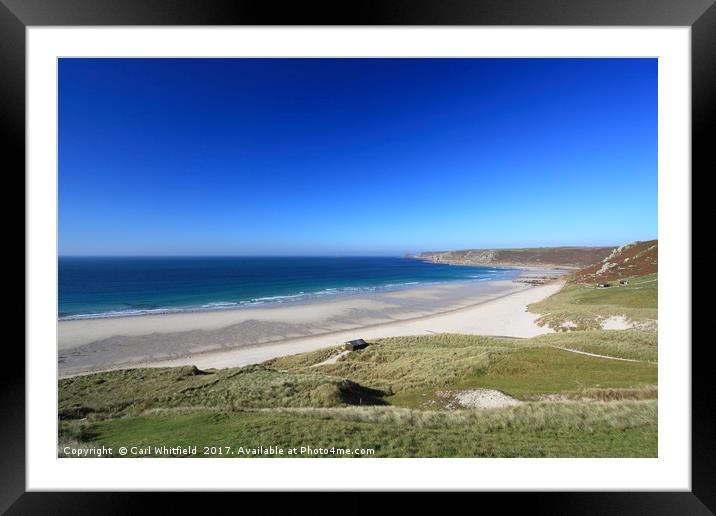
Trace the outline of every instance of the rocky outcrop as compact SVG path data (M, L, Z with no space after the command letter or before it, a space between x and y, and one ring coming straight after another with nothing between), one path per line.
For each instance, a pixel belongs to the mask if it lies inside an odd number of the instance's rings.
M574 280L583 283L590 283L616 281L658 272L658 240L638 241L615 248L611 253L598 263L582 269L575 273Z

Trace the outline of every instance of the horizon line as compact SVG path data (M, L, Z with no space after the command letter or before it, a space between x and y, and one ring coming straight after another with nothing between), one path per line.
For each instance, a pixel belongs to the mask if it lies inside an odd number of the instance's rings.
M147 253L143 254L58 254L57 258L149 258L209 258L290 258L331 257L409 257L416 256L421 253L456 252L475 250L502 250L560 248L601 248L618 247L625 244L593 245L559 245L496 247L468 247L449 249L426 250L422 251L379 254L368 253L364 254L342 253L291 254L225 254L221 253L213 254L160 254ZM658 240L658 238L651 238L642 240L635 240L629 243Z

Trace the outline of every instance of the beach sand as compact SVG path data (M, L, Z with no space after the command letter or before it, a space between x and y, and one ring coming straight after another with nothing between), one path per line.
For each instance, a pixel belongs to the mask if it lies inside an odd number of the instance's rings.
M271 307L63 321L58 322L58 368L60 377L86 372L129 367L195 365L200 368L236 367L261 362L272 358L338 345L355 338L373 339L383 337L446 332L517 337L528 337L552 331L535 325L537 315L526 312L526 306L558 291L562 283L558 281L536 286L518 280L439 284L387 292L363 294L329 300L277 305ZM524 273L534 277L535 270ZM544 274L556 274L545 269Z

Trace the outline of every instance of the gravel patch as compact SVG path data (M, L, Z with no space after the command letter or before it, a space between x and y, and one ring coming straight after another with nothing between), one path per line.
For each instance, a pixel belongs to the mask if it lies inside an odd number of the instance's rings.
M489 389L474 389L456 393L455 398L462 406L474 408L492 408L516 405L520 404L519 401L497 390Z
M517 405L522 402L505 394L500 391L492 389L471 389L463 391L440 391L436 393L440 398L449 399L445 407L449 409L462 408L496 408Z

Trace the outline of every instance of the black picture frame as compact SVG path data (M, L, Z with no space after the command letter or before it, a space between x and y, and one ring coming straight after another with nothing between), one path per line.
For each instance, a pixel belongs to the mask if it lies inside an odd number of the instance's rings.
M25 29L32 26L193 25L440 25L685 26L692 27L692 170L704 175L713 170L712 143L708 137L716 110L716 7L713 0L391 0L286 2L235 0L0 0L0 122L4 132L5 177L25 177ZM711 363L707 358L707 345L692 347L692 492L483 494L485 498L499 497L502 510L528 503L532 514L713 514L716 509L716 427L713 414ZM4 368L0 402L2 421L0 445L0 510L12 514L63 514L76 513L108 514L138 512L147 507L146 495L119 493L25 493L25 353L18 348L12 362L24 367ZM340 504L365 511L369 506L354 492ZM164 504L188 506L184 495L163 495ZM411 503L423 504L422 497L416 495ZM329 503L324 509L335 510ZM312 512L322 512L315 505Z

